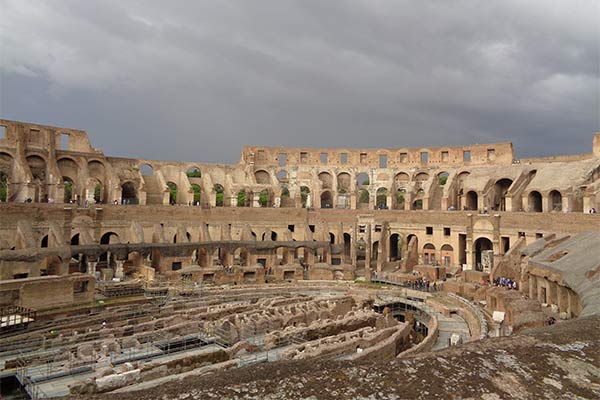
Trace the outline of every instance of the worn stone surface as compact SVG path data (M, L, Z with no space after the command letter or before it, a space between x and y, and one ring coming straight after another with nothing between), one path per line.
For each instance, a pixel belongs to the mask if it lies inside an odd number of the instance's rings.
M594 399L600 397L600 316L569 321L546 328L535 329L516 336L469 343L449 350L422 354L411 358L382 363L364 364L352 362L283 362L238 369L203 377L186 379L179 383L171 383L147 391L101 396L95 398L130 399L377 399L507 399Z

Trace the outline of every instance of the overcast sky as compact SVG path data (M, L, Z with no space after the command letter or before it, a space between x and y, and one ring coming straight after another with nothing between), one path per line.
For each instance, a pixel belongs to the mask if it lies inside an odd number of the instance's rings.
M321 0L69 1L0 0L0 117L87 130L93 146L103 149L106 155L201 162L237 162L242 145L313 147L412 147L512 141L519 157L590 152L593 133L600 129L600 0L413 0Z

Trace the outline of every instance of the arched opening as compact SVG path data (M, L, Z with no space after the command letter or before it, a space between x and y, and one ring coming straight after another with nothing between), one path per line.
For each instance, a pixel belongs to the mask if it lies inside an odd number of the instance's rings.
M133 182L125 182L121 187L121 194L122 204L138 204L137 191L135 186Z
M447 267L449 267L453 265L453 248L452 246L448 244L444 244L441 248L441 262L442 266Z
M114 256L110 255L109 252L105 252L100 255L98 261L97 269L101 270L103 268L111 268L113 263L111 262L114 260ZM106 232L101 236L100 243L101 245L116 244L120 243L119 237L116 233L112 232Z
M116 244L120 243L119 237L116 233L112 232L106 232L101 236L100 243L101 245L112 244Z
M436 265L436 257L435 253L436 249L434 245L430 243L428 243L424 245L423 250L423 261L425 265Z
M97 183L94 187L93 199L96 204L99 204L103 202L104 194L103 187L101 183Z
M271 183L271 179L270 175L267 171L261 170L255 172L254 176L257 184L269 184Z
M491 200L491 206L493 210L506 211L506 196L513 182L511 179L504 178L497 181L494 186L494 196Z
M344 246L344 255L348 258L352 257L351 256L351 236L349 233L345 233L343 234Z
M269 207L270 205L270 193L268 189L263 189L259 194L259 203L260 207Z
M276 232L271 230L269 236L267 236L267 234L269 231L264 232L262 235L262 241L269 240L273 241L277 241L278 236Z
M201 196L201 188L199 184L193 183L192 182L191 187L193 194L193 205L198 205L200 204Z
M44 276L48 275L52 275L57 276L62 274L62 259L58 256L49 256L45 258L42 262L40 266L40 275Z
M337 174L337 183L338 191L344 190L345 192L349 192L351 189L351 177L349 173L344 172Z
M199 168L194 166L187 168L186 174L188 178L201 178L201 172Z
M389 243L390 261L396 261L401 259L402 257L402 242L399 234L395 233L390 236Z
M476 192L474 191L469 191L468 193L467 191L465 203L466 210L477 210L478 208L478 196Z
M240 190L237 194L237 207L246 207L247 205L247 201L246 194L245 190Z
M484 237L480 237L475 242L475 269L478 271L490 270L493 266L493 245L491 241Z
M412 206L413 210L421 210L423 209L423 205L424 191L421 187L417 192L415 197L413 200Z
M332 208L333 206L333 202L332 193L329 191L326 191L322 192L320 197L321 201L321 208Z
M302 208L306 208L311 207L310 194L310 190L307 186L303 186L300 188L301 200L301 204Z
M283 207L293 207L293 201L291 198L289 189L287 187L283 187L281 193L280 202L280 206Z
M223 207L224 205L224 189L222 185L218 183L214 185L215 195L215 206L219 207Z
M46 186L46 162L41 156L33 155L26 158L26 160L32 174L32 183L34 191L34 197L32 200L36 202L48 202L48 196Z
M374 241L372 245L371 260L371 262L376 262L378 257L379 243L379 241Z
M186 232L187 243L191 242L192 238L191 234L188 232ZM178 243L178 236L176 233L173 238L173 242L174 244Z
M428 174L424 172L420 172L415 175L414 180L416 183L418 187L422 187L423 183L427 181L429 178L429 174Z
M49 247L49 237L50 236L46 235L41 239L40 246L41 244L41 248L45 248Z
M447 182L449 175L450 174L446 172L442 172L437 175L438 179L438 183L440 186L444 186Z
M405 208L405 189L403 188L399 188L396 190L395 203L396 201L395 208L395 209L400 210L404 210Z
M337 208L350 208L351 177L349 173L344 172L337 175L337 183L338 195Z
M365 187L369 185L370 183L369 175L366 173L359 173L356 178L356 181L357 187Z
M4 172L0 171L0 202L7 202L8 196L8 177Z
M74 195L73 191L74 189L74 185L73 181L69 178L67 177L63 177L64 197L64 203L72 203L74 200Z
M331 232L329 232L330 242L331 245L334 245L335 243L335 234Z
M142 176L152 176L153 174L153 168L151 165L147 164L141 164L139 167L140 172Z
M319 173L318 178L321 183L321 188L324 189L332 189L333 185L333 179L332 175L326 172L323 172Z
M358 193L358 197L357 208L362 208L360 209L368 208L370 197L370 196L369 192L365 189L360 189Z
M422 210L423 208L423 200L421 199L417 199L413 201L412 206L413 210Z
M415 252L418 252L419 247L418 244L418 237L414 234L409 234L407 237L406 244L407 242L407 251L411 249L411 248L414 249Z
M7 153L0 152L0 202L5 202L9 201L10 197L9 189L11 172L13 167L13 158Z
M552 211L562 211L562 195L559 191L555 190L554 190L549 193L549 194L551 206Z
M529 201L529 211L536 212L542 212L542 196L540 192L536 191L531 191L533 192L530 192L528 197Z
M173 205L177 203L177 185L173 182L167 182L167 186L169 193L169 205Z
M379 188L376 193L376 207L379 209L386 209L388 208L387 201L387 188Z

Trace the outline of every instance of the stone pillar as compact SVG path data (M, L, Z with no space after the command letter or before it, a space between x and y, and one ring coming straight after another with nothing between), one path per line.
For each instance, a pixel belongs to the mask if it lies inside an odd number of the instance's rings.
M87 264L87 270L89 275L95 276L96 272L97 261L88 261Z
M261 207L260 202L260 193L253 192L252 205L252 207L256 208L260 208Z
M121 279L124 277L123 266L124 261L122 260L115 260L115 263L116 265L114 277L117 278Z

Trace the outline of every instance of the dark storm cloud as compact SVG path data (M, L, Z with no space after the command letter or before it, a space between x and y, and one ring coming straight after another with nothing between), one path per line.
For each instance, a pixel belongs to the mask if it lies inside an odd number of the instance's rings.
M382 0L156 1L0 1L2 16L0 23L0 111L1 117L86 129L93 143L110 155L213 162L235 162L243 144L321 147L406 147L513 141L519 156L590 152L592 133L599 129L600 3L594 0L562 1L416 1Z

